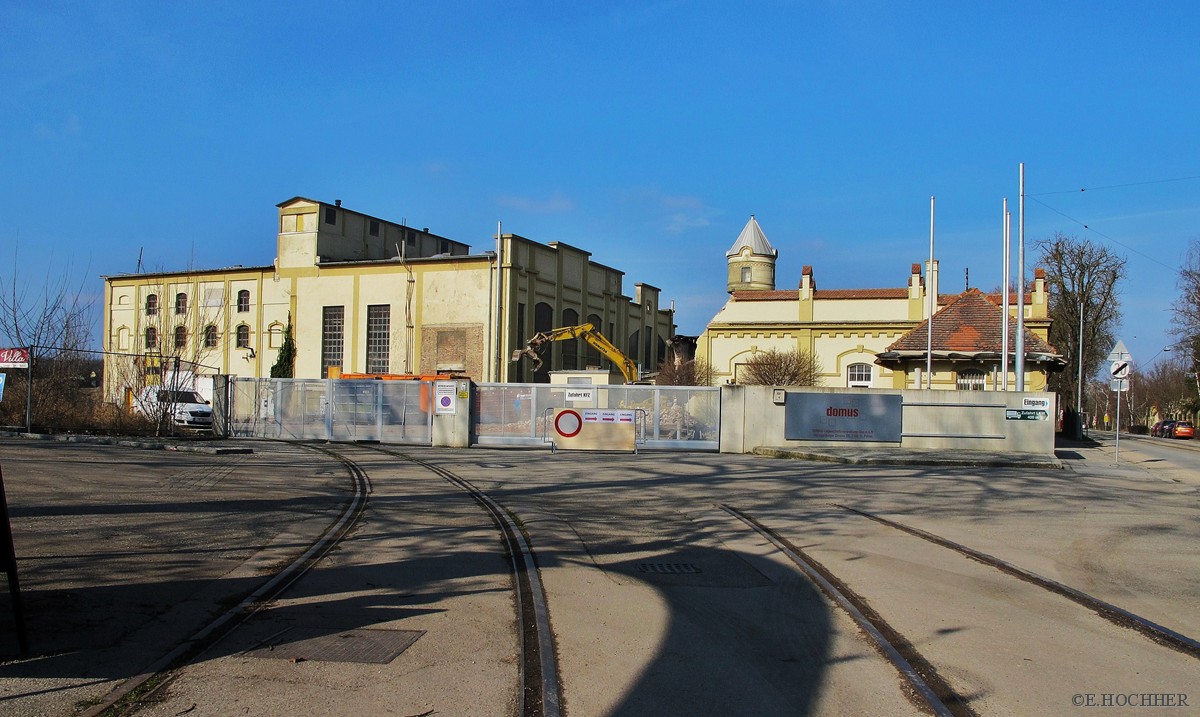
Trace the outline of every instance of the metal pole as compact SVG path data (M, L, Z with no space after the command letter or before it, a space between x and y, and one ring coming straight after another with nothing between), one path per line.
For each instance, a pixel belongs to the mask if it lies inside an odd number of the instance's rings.
M1019 170L1020 174L1019 187L1020 191L1019 204L1019 222L1018 260L1017 325L1015 343L1016 347L1015 368L1016 390L1022 393L1025 389L1025 339L1024 335L1025 291L1024 275L1025 263L1024 218L1025 194L1025 184L1024 163L1020 163Z
M1009 365L1009 338L1010 330L1009 323L1010 301L1010 292L1011 248L1010 243L1011 217L1008 207L1008 200L1004 197L1003 204L1003 251L1002 290L1003 294L1002 341L1001 361L1002 365L1002 391L1008 391L1009 385L1008 381Z
M1079 340L1078 344L1079 348L1077 387L1077 425L1075 433L1077 439L1082 439L1082 428L1083 412L1082 397L1083 375L1083 336L1084 318L1083 314L1084 304L1081 298L1079 305L1080 314L1079 321Z
M27 350L28 354L27 359L28 363L27 372L27 396L26 419L26 433L32 433L31 426L31 416L32 394L34 359L34 346L30 345Z
M503 245L502 222L497 220L496 253L496 306L495 373L494 382L505 382L507 378L503 371L505 342L503 312L504 285L503 278Z
M934 282L934 198L929 197L929 261L928 282L929 286L925 288L925 294L929 294L929 321L925 325L925 387L931 390L934 385L934 312L937 307L937 286Z
M1122 391L1117 390L1116 411L1116 417L1115 430L1116 434L1115 443L1115 461L1119 463L1119 447L1120 425L1120 413L1121 395Z

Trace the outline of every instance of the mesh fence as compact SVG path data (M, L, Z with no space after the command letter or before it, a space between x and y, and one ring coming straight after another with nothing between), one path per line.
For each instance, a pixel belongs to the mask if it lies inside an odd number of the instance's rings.
M643 409L648 417L645 423L638 426L637 440L648 448L677 448L695 450L715 450L719 447L720 389L707 387L629 386L592 385L592 401L567 401L567 390L582 388L576 385L522 384L478 384L475 391L473 411L475 441L482 445L537 445L545 442L547 435L548 409L557 408Z
M431 382L403 381L292 379L236 379L231 381L228 423L230 435L234 437L282 438L299 440L374 441L390 443L428 444L432 441L431 404L432 386Z

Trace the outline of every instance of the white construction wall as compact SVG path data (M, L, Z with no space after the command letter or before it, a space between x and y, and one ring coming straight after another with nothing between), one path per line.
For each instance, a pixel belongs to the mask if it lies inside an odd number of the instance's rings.
M1056 394L978 391L950 391L748 386L733 385L722 387L720 451L726 453L748 453L759 447L837 446L890 447L1053 454L1056 410ZM857 412L838 405L858 405L869 396L899 396L899 443L865 440L788 439L786 430L789 398L793 403L792 424L797 423L796 403L810 405L827 397L829 425L836 425L838 430L814 430L812 425L803 426L807 435L871 435L871 430L879 426L879 418L857 417ZM1045 419L1026 420L1038 411L1045 411ZM824 423L824 418L804 418L807 423ZM841 429L857 422L864 424L857 430ZM893 413L882 422L895 428ZM893 407L896 399L881 399Z

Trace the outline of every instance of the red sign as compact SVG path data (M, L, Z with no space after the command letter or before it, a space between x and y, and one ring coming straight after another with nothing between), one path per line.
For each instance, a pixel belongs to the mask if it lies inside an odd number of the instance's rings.
M28 368L29 364L29 351L25 348L5 348L0 350L0 368Z

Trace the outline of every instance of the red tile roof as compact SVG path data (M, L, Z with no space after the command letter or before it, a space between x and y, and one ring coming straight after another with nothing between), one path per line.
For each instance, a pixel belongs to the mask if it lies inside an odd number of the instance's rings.
M1002 348L1002 309L977 289L971 289L953 299L942 309L935 314L933 322L933 347L935 351L968 353L975 352L1000 352ZM928 320L924 322L888 347L888 351L925 351L928 343ZM1054 350L1048 343L1026 328L1025 333L1025 352L1053 354ZM1008 343L1010 351L1015 351L1016 322L1014 317L1009 323Z
M763 290L741 290L733 292L732 298L737 301L797 301L799 298L799 291L794 289L792 290L775 290L771 291Z

